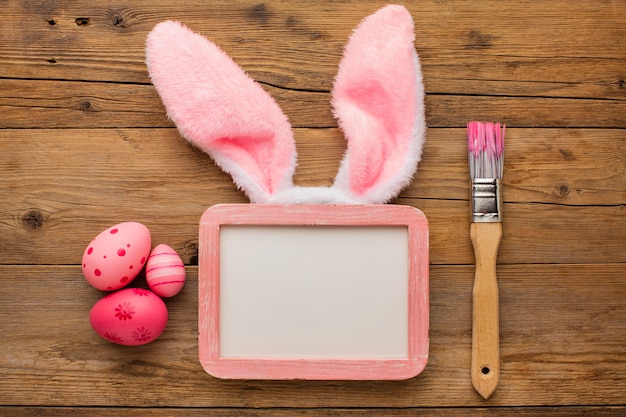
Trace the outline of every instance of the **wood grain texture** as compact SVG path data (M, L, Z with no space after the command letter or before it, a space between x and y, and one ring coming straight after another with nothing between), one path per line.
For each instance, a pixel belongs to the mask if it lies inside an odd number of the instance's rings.
M267 409L223 408L204 409L182 408L150 408L150 415L157 417L170 416L174 414L181 417L239 417L243 416L266 417L284 416L325 417L331 416L344 417L377 417L382 415L390 417L425 417L493 416L535 417L539 416L562 417L569 417L573 415L583 415L589 417L622 417L626 411L626 407L613 406L609 407L601 407L585 406L583 407L538 407L516 408L495 407L487 408L417 408L395 409L357 408L353 409L339 408L316 408L312 409L298 408L271 408ZM16 417L68 417L94 415L105 417L119 417L134 416L146 412L143 408L116 408L112 407L100 408L74 407L11 407L0 408L0 412L7 416Z
M364 17L386 3L378 1L343 2L321 1L313 3L302 0L260 2L215 0L208 4L202 0L159 2L139 0L131 2L115 0L102 4L88 0L69 2L50 1L35 7L16 0L9 0L3 9L9 18L2 27L3 45L0 49L0 72L14 78L24 78L129 82L148 83L143 54L145 35L158 22L167 19L181 20L195 30L209 36L257 79L267 83L293 89L329 90L345 43L353 28ZM567 0L518 2L481 1L480 7L461 1L432 1L405 4L415 18L416 48L423 58L426 84L439 87L426 92L455 93L466 87L474 94L485 95L497 84L500 94L507 96L534 93L539 96L598 97L624 98L624 68L620 63L626 56L620 42L626 35L623 22L626 17L626 5L619 1L604 2L584 1L574 5Z
M115 89L111 84L100 82L42 80L0 80L0 88L4 90L0 98L0 109L6 117L0 120L0 128L88 128L151 127L174 126L166 119L165 111L152 85L115 83ZM426 120L429 127L461 127L469 120L498 119L510 126L531 127L601 127L626 128L626 122L622 116L626 111L626 100L600 100L592 98L526 97L494 96L487 98L469 93L441 94L427 91L426 102ZM314 91L296 90L264 84L263 88L273 96L294 127L301 128L336 128L337 123L332 114L329 91Z
M0 263L78 264L85 245L100 231L120 221L141 221L148 226L156 239L167 238L170 245L189 263L196 255L198 221L203 211L213 204L248 201L206 155L195 150L172 129L120 129L0 130L0 141L9 151L0 153L0 195L0 231L6 238L0 242L3 257ZM561 263L626 262L626 213L622 202L626 200L625 152L626 137L614 130L584 129L541 130L508 128L503 192L505 229L499 256L500 263ZM431 226L431 262L437 264L467 264L474 261L469 236L469 180L464 129L430 129L422 160L412 185L399 196L398 203L419 207L427 216ZM296 131L300 164L296 172L296 182L302 185L330 185L346 144L338 130L305 129Z
M211 407L449 407L484 406L485 402L473 389L470 382L470 365L473 266L431 266L430 335L430 358L426 369L417 378L406 381L371 382L367 381L231 381L214 379L203 371L198 358L197 331L197 267L188 267L188 283L179 295L166 301L170 314L168 326L156 342L131 349L106 342L89 328L88 312L102 294L85 283L79 266L0 266L3 285L0 295L0 315L11 319L2 323L2 341L0 399L3 404L73 406ZM501 340L501 380L498 388L489 400L488 406L554 406L599 404L610 405L621 404L626 387L626 345L622 342L626 329L626 285L624 264L561 265L499 265ZM138 285L145 281L140 275Z
M213 204L248 202L208 157L184 142L168 119L145 69L144 44L147 33L157 22L176 18L215 41L274 97L294 126L299 158L295 181L301 185L330 185L346 146L330 108L330 90L346 40L360 20L386 3L381 1L227 0L8 1L3 2L0 51L0 342L0 415L133 415L147 410L156 416L167 415L346 415L479 415L622 415L626 413L626 128L626 1L495 1L429 0L405 3L415 20L416 47L424 73L428 137L415 179L395 202L421 208L430 223L431 294L430 363L419 377L405 382L221 381L208 377L199 364L197 348L197 225L202 212ZM88 327L88 311L101 294L86 283L80 271L80 256L89 239L116 222L140 221L151 228L154 242L170 244L185 261L190 276L183 292L167 302L171 320L164 334L153 344L131 349L105 343ZM504 231L498 257L502 375L498 389L486 403L470 384L471 305L474 259L468 231L470 218L465 123L483 119L507 123L503 188Z

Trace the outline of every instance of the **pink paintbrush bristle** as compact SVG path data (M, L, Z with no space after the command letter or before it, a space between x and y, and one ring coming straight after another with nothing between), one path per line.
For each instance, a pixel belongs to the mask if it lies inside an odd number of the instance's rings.
M467 124L468 146L470 173L472 178L502 178L503 160L505 125L500 126L500 123L471 121Z

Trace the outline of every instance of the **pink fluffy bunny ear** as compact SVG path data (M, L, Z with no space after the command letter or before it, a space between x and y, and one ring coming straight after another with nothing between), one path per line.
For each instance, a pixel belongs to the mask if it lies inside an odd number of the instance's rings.
M384 203L396 197L401 190L408 185L419 161L425 133L424 92L418 57L413 47L413 21L408 11L402 6L390 5L365 18L353 33L345 50L332 91L334 112L347 138L347 150L334 183L331 187L295 187L292 179L296 164L296 149L290 124L274 100L216 45L177 22L168 21L158 24L147 38L147 62L149 73L170 117L184 137L209 154L222 169L231 175L238 186L243 189L253 203L366 204Z
M255 204L267 202L276 194L293 187L292 178L296 164L296 152L291 125L274 100L216 45L177 22L167 21L156 25L147 38L147 65L152 80L166 108L168 115L177 126L182 136L210 155L221 168L232 176L235 182Z
M414 48L414 27L410 13L402 6L388 5L364 19L353 33L345 50L334 85L332 94L334 111L347 140L347 150L338 172L334 187L339 189L353 200L363 204L384 203L396 197L400 191L409 184L419 162L425 134L424 91L419 60Z

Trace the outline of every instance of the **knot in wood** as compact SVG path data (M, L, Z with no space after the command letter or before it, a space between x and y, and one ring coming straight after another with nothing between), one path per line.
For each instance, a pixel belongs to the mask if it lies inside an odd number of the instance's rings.
M247 13L247 17L252 20L256 21L262 25L266 25L271 16L271 13L267 7L265 3L261 3L255 5L248 8Z
M111 19L112 25L118 27L123 27L124 19L121 13L117 12L116 12L112 14Z
M555 194L559 197L564 197L568 195L571 191L571 189L567 182L563 181L560 181L555 187Z
M44 214L40 211L36 209L30 209L20 217L21 222L23 227L28 230L36 230L42 228L45 222L45 218Z
M185 243L183 251L181 255L185 258L189 259L189 264L194 265L198 265L198 241L189 241Z
M79 17L75 19L75 21L76 25L81 26L85 26L89 24L91 19L83 17Z

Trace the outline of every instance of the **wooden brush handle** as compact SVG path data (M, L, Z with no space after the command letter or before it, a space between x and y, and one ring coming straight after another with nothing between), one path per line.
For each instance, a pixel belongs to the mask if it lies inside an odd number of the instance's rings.
M470 233L475 255L475 277L473 291L473 316L471 377L473 386L480 395L486 399L494 392L499 382L499 303L498 286L496 276L496 258L502 234L502 225L498 222L492 223L471 223Z

